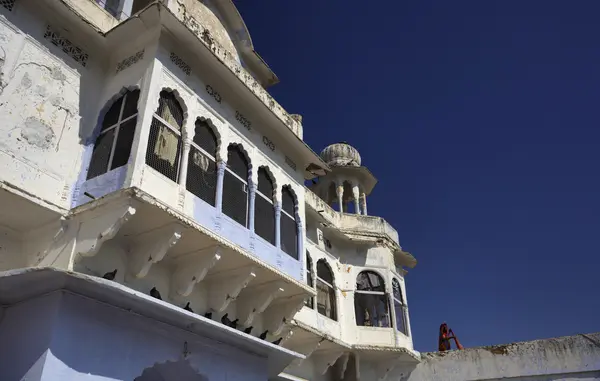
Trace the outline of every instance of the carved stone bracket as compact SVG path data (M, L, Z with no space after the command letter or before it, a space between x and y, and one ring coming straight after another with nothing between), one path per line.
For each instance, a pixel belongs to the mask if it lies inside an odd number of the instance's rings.
M339 379L342 380L344 379L348 364L351 353L350 352L346 352L339 358L340 366L340 370Z
M118 207L112 208L108 207L105 213L89 220L85 220L81 222L80 229L77 238L75 253L85 257L90 257L96 255L100 249L103 243L115 237L122 226L136 213L136 209L129 204L125 204Z
M238 299L237 306L237 312L236 317L240 319L240 323L244 326L249 326L255 318L255 316L264 312L274 299L284 291L284 282L276 281L252 287L248 287L243 291Z
M208 307L214 311L221 312L228 307L230 303L236 299L240 293L256 276L256 271L254 267L245 267L212 275L206 278L206 280L209 284L208 289Z
M382 360L374 364L375 372L379 381L385 380L392 370L398 365L399 361L397 358L388 359Z
M293 339L286 343L285 347L291 350L302 354L306 356L306 358L310 357L313 352L319 348L325 339L319 336L315 336L310 339L306 339L295 343ZM295 366L300 366L304 361L304 359L295 359L291 364Z
M182 258L178 258L176 262L176 267L172 276L172 285L171 289L177 294L181 296L188 296L192 292L195 285L203 280L209 271L221 258L221 247L217 245L186 255Z
M183 227L177 224L172 224L165 227L142 234L134 238L129 255L129 270L131 274L137 278L141 278L145 277L153 264L157 263L163 259L170 248L171 248L181 239Z
M269 307L263 314L263 323L266 329L274 335L280 335L285 326L303 306L305 297L304 295L295 295L297 296L278 300Z
M318 356L314 356L312 360L316 371L324 375L330 367L334 365L338 359L342 356L344 352L340 350L333 350L331 351L319 351Z

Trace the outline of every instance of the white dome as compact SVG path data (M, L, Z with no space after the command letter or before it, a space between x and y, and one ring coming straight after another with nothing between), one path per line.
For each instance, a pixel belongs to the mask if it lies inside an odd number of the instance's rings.
M357 149L353 147L345 142L340 142L328 146L321 152L320 156L322 160L326 162L330 166L348 166L361 167L361 157Z

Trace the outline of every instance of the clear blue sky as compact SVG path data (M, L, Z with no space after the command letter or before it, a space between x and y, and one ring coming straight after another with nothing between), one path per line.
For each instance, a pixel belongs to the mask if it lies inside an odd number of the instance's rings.
M344 140L358 148L365 164L380 180L369 200L369 213L384 217L398 229L402 247L415 255L420 263L407 276L407 289L415 348L421 351L436 350L439 325L446 320L467 347L600 331L600 255L598 242L600 234L600 1L449 1L445 0L327 1L236 0L237 5L249 29L257 50L282 81L269 90L289 112L303 114L305 140L318 152L328 144Z

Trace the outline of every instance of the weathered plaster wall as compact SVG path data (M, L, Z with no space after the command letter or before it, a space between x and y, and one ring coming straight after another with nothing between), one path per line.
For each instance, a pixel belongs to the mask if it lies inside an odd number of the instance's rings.
M53 333L53 326L55 325L58 312L57 307L61 295L53 294L35 298L12 306L0 308L0 367L0 380L28 380L35 381L40 380Z
M176 11L180 16L186 19L192 17L205 27L210 30L211 37L227 51L232 57L237 58L238 63L240 63L240 58L234 43L234 37L222 21L215 7L209 2L198 0L178 0L178 1L170 3L170 7Z
M523 381L594 380L600 380L600 333L579 335L488 347L474 348L469 348L465 350L437 353L421 353L422 362L409 374L410 368L398 368L389 380L426 381L474 381L507 379ZM400 375L403 371L404 377Z

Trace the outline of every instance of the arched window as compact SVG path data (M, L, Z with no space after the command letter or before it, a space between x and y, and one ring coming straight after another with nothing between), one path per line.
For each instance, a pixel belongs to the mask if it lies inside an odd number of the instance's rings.
M248 190L249 164L239 145L230 145L228 148L228 159L223 181L223 194L222 209L223 213L231 218L243 226L247 228L248 218Z
M217 138L214 132L207 122L199 120L195 124L195 130L189 153L186 186L187 190L211 205L215 206L217 173L216 166L217 142Z
M296 259L298 259L298 230L295 216L296 202L295 196L293 194L290 187L286 185L282 189L282 210L280 223L281 235L281 247L284 252Z
M275 245L275 213L273 201L274 187L273 182L267 171L263 166L258 171L258 177L257 194L255 200L255 233L273 245Z
M333 274L330 267L324 259L322 259L317 262L317 309L319 313L333 320L337 320L336 302L335 291L333 284L334 283Z
M160 93L159 105L153 116L148 143L148 147L146 157L146 164L173 181L177 182L179 169L179 162L181 146L181 132L183 124L184 114L181 106L173 93L165 90Z
M355 313L357 325L362 326L385 327L391 327L389 301L385 288L385 284L382 278L377 273L370 271L363 271L358 275L355 296Z
M93 178L124 165L128 162L134 137L138 113L137 107L140 91L135 89L134 91L128 91L122 96L114 102L105 115L102 123L100 135L96 139L87 175L87 179Z
M311 288L314 287L313 266L312 260L308 251L306 251L306 275L307 285L311 287ZM314 299L315 298L311 297L310 298L305 300L305 305L310 308L314 308Z
M408 336L407 317L407 312L405 303L402 294L402 290L399 282L395 279L392 280L393 293L394 305L396 320L396 329Z

